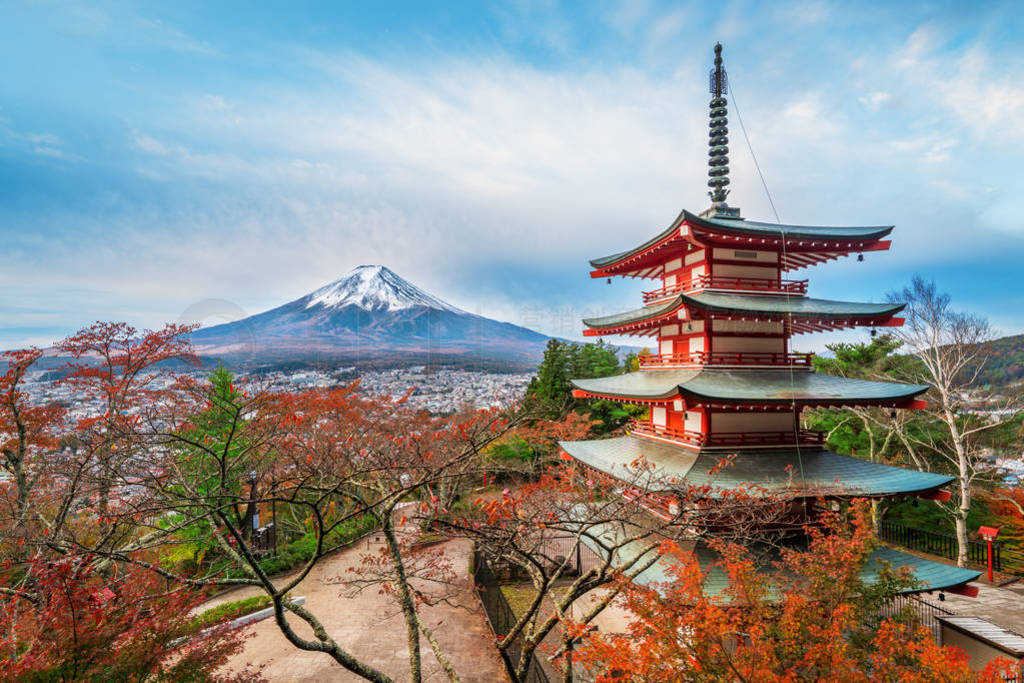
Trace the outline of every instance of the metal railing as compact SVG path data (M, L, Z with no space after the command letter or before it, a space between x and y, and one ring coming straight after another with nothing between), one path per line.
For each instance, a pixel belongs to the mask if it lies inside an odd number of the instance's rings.
M807 291L808 280L784 280L768 278L751 278L702 275L679 283L643 293L644 301L648 303L682 293L703 289L714 289L744 291L759 293L805 295Z
M763 366L795 366L808 367L812 366L813 353L738 352L715 352L696 351L690 352L663 354L643 354L638 357L640 367L680 365L740 365Z
M909 607L912 611L912 617L916 625L922 626L930 630L936 643L940 644L940 631L941 625L937 617L944 616L954 616L956 612L930 602L922 597L915 595L900 594L893 597L879 612L877 616L881 618L895 618L904 615Z
M473 581L475 590L483 605L489 623L496 636L505 637L517 623L517 618L501 590L501 586L490 567L486 557L481 551L475 550L473 555L474 563ZM522 655L521 637L515 637L503 653L503 660L510 675L514 679L513 673ZM549 678L535 654L531 656L524 683L549 683Z
M654 425L649 423L632 422L628 429L632 433L644 436L663 438L700 447L761 446L788 445L792 444L809 445L823 445L825 441L823 432L803 429L795 431L760 431L707 433Z
M956 535L931 531L883 519L879 528L879 536L882 540L899 545L908 549L956 560L959 547ZM987 566L987 543L968 539L968 561L976 565ZM992 542L993 570L1002 571L1002 550L1000 542Z

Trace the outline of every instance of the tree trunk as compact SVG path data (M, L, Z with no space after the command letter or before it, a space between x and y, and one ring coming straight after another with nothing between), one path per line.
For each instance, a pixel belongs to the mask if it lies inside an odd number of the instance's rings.
M391 559L394 575L395 589L398 595L399 603L406 621L411 683L420 683L422 676L419 625L416 608L410 589L398 541L394 527L393 510L389 509L383 513L382 526L383 532Z
M968 534L966 514L967 510L960 508L957 512L955 519L955 527L958 546L957 563L958 567L966 567L968 563Z
M955 525L958 548L957 557L957 564L961 567L966 567L968 563L968 538L967 519L972 505L971 486L971 479L972 469L963 436L958 428L953 413L947 409L945 415L951 438L956 453L958 473L957 482L959 490L959 504L954 514L955 518Z
M875 498L870 500L871 510L871 515L873 528L876 536L880 534L881 530L881 501Z

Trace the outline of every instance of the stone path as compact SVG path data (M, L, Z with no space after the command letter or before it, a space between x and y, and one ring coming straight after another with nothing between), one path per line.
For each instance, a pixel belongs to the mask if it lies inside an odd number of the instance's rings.
M382 544L372 536L353 547L337 552L323 561L292 593L307 597L306 607L321 620L328 632L350 653L400 681L407 680L409 670L404 619L393 598L372 587L356 594L329 580L360 564L362 555L381 549ZM450 558L459 575L458 591L451 602L422 608L421 615L436 636L462 681L496 683L507 681L503 665L491 641L491 634L468 578L469 544L461 540L444 543L445 555ZM248 627L254 636L246 641L245 649L228 664L240 668L244 663L265 664L264 675L272 681L357 681L364 680L348 672L326 654L301 651L287 641L271 618ZM424 681L439 682L447 680L425 639L421 638ZM253 588L244 588L220 596L208 605L237 600L261 592ZM290 615L289 620L302 636L312 638L309 628L299 619Z

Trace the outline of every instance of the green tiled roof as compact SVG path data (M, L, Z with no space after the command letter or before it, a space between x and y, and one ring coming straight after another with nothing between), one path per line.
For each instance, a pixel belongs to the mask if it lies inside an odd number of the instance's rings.
M704 218L683 210L668 228L649 240L632 249L589 261L594 268L601 268L615 263L634 254L641 252L677 231L684 222L718 231L762 237L783 237L798 239L817 239L862 240L879 239L892 232L893 226L839 227L786 225L737 219Z
M861 573L861 579L868 583L875 581L883 563L888 563L895 568L906 566L923 585L919 588L906 591L912 593L953 588L977 579L981 572L924 559L886 547L881 545L871 554ZM699 541L689 549L695 553L698 561L707 574L703 587L705 594L713 597L723 595L728 585L728 578L718 563L719 555ZM672 564L672 558L662 557L633 580L643 585L656 583L663 584L672 580L669 570ZM620 553L625 561L631 559L639 552L651 552L650 544L637 543L628 544ZM599 547L584 536L584 541L599 557L603 554ZM772 566L773 558L769 556L761 559L766 568ZM609 528L608 533L615 533L614 528Z
M918 493L938 488L952 481L952 477L889 466L834 453L821 448L740 450L730 465L710 474L722 457L720 453L711 454L638 437L626 436L601 440L560 442L560 446L573 457L589 466L616 477L656 491L673 488L672 479L697 486L708 485L724 490L753 483L771 491L809 490L816 495L824 493L846 496L874 496ZM641 473L632 464L642 458L649 469Z
M980 576L980 572L922 558L884 546L881 546L874 551L862 574L868 580L873 579L881 568L881 561L887 562L894 567L908 566L912 571L915 577L923 583L925 587L920 590L937 590L957 586L976 579Z
M952 565L919 558L881 545L872 553L861 572L861 579L870 584L875 581L884 563L888 563L895 568L906 566L911 570L915 578L922 583L922 587L904 592L913 593L953 588L974 580L980 576L980 572L962 568ZM728 584L728 579L723 570L716 566L708 574L704 587L706 593L713 596L722 595ZM667 580L668 561L661 559L637 578L641 583L663 582ZM699 563L704 568L719 561L717 554L705 545L698 543L695 549Z
M810 226L761 222L742 219L718 218L707 218L696 215L684 210L681 218L688 223L735 234L748 234L752 236L793 238L797 239L856 240L878 239L886 236L892 231L894 226Z
M586 380L571 380L575 387L592 393L625 398L646 399L668 399L678 394L705 402L736 403L802 403L818 405L839 405L860 402L903 400L915 397L928 389L927 385L919 385L852 379L800 370L778 369L728 370L720 369L679 369L675 370L643 370L622 375Z
M731 294L703 291L690 296L681 294L672 300L661 304L643 307L622 313L582 320L588 327L600 329L615 327L657 318L682 306L689 308L734 313L748 313L773 315L790 315L796 318L834 319L855 318L875 318L894 315L904 308L905 304L881 304L838 301L792 296L746 294Z

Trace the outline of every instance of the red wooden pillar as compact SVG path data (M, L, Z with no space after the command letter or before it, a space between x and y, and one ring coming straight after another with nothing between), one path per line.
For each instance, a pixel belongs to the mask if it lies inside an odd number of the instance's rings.
M987 543L987 573L989 583L993 583L993 557L992 544L1001 529L994 527L980 526L979 532Z

